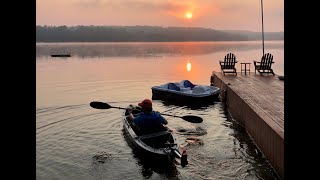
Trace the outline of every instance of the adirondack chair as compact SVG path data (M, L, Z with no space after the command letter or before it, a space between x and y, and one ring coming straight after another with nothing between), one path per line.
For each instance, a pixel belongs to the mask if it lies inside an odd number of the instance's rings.
M221 70L225 76L225 73L235 73L237 76L237 70L236 72L235 64L237 63L236 58L236 57L233 53L229 53L224 57L224 61L219 61L221 69Z
M257 70L260 74L261 76L264 73L272 73L274 75L276 74L274 73L272 68L271 67L274 62L273 61L273 55L269 53L263 55L260 62L254 61L255 70L255 74Z

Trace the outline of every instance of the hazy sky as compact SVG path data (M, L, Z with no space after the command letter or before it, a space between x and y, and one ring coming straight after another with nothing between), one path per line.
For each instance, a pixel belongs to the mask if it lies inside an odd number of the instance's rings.
M115 25L126 26L139 25L162 26L177 26L200 27L204 27L222 30L242 30L261 31L261 0L36 0L36 21L37 25L65 25L69 26L80 25ZM264 0L263 2L264 32L277 31L284 31L284 0ZM191 19L186 18L186 12L193 14Z

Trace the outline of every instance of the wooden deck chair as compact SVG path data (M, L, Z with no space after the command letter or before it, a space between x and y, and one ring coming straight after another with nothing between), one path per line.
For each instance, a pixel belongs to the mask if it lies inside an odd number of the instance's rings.
M276 74L274 73L272 68L271 67L274 62L273 61L273 55L269 53L263 55L260 62L254 61L255 70L255 74L257 70L260 74L261 76L264 73L272 73L274 75Z
M236 57L233 53L229 53L224 57L224 61L219 61L221 69L221 70L225 76L225 73L235 73L237 76L237 70L236 72L235 64L237 63L236 58Z

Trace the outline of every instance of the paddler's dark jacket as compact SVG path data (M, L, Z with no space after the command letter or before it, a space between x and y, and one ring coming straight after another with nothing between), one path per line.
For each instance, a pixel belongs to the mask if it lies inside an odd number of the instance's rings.
M161 116L161 114L157 112L153 111L152 111L149 113L141 112L138 116L133 119L134 124L138 126L139 126L140 129L144 131L159 131L157 130L162 129L163 125L161 124L168 124L167 120Z

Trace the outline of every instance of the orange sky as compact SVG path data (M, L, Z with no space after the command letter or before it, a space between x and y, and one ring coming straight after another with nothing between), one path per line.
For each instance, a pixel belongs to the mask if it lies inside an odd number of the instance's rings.
M200 27L204 27L222 30L240 30L261 31L261 0L36 0L36 21L37 25L66 25L70 26L77 25L115 25L126 26L139 25L162 26L177 26ZM264 32L284 31L284 4L283 0L263 0L264 14ZM186 19L186 12L192 12L192 19Z

